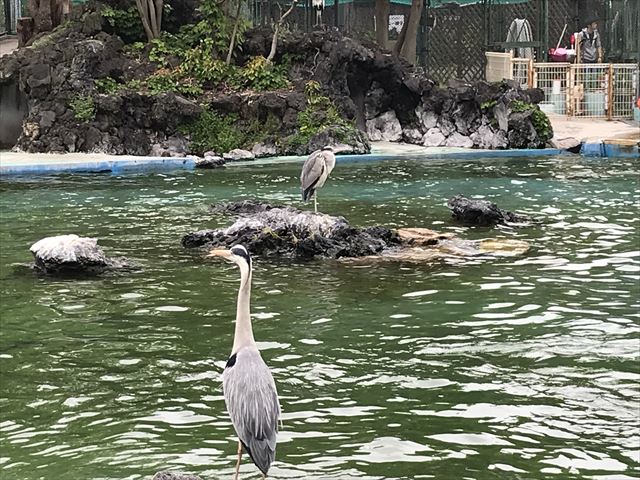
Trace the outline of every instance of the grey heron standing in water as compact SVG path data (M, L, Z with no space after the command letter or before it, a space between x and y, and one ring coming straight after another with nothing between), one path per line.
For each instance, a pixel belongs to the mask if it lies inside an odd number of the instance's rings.
M210 251L208 256L221 257L238 265L241 279L238 295L233 347L223 373L223 390L226 406L239 439L235 479L238 477L242 453L244 449L265 477L275 457L277 431L280 414L280 405L274 379L268 367L262 358L254 339L250 315L250 300L252 273L251 257L244 246L236 245L229 250L223 249L215 249Z
M317 190L323 186L329 175L335 166L336 160L333 148L326 146L321 150L317 150L310 154L303 166L300 178L301 183L302 197L303 201L308 201L313 195L314 203L314 210L317 214Z

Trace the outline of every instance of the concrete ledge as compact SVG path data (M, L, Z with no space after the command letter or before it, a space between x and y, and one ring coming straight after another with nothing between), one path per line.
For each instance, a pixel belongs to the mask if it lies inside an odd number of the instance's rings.
M617 141L609 143L605 141L602 142L592 143L584 143L581 148L580 154L589 157L631 158L640 158L640 149L637 143L621 142Z
M30 154L15 152L1 152L0 157L0 175L27 175L87 172L91 173L106 172L117 174L128 171L187 169L195 169L195 157L147 157L125 156L113 156L97 154Z
M28 175L93 172L108 172L115 174L130 171L141 171L187 169L195 168L195 157L153 157L113 156L101 154L32 154L17 152L0 152L0 175ZM428 160L445 159L469 159L519 157L532 157L572 155L564 150L556 149L483 150L475 149L438 147L425 147L407 144L384 142L374 143L370 155L340 155L337 160L342 163L387 160L403 158ZM288 156L238 162L229 162L228 166L238 166L257 165L276 162L282 163L303 161L307 156ZM595 147L585 149L585 155L595 155ZM608 156L616 156L612 145ZM598 143L598 150L603 147ZM637 156L637 147L634 148Z
M140 171L190 169L195 168L195 157L154 157L112 156L100 154L32 154L17 152L1 152L0 157L0 175L31 175L69 173L89 173L108 172L115 174L130 171ZM555 149L486 150L439 147L428 147L384 142L373 146L372 153L365 155L340 155L337 160L342 163L387 160L403 158L420 159L471 159L505 157L526 157L555 156L569 154L565 150ZM307 156L288 156L238 162L229 162L228 166L238 166L257 165L276 162L282 163L303 161Z

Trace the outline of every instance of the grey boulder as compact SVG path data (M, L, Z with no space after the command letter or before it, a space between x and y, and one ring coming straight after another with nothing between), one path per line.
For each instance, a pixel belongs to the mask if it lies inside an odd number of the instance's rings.
M422 144L427 147L437 147L442 146L445 142L446 138L442 132L438 128L434 127L434 128L429 129L422 139Z
M449 136L444 145L448 147L454 147L471 148L474 144L473 140L469 137L456 132Z
M255 159L255 155L251 152L247 150L241 149L234 149L229 152L223 154L224 160L229 161L236 161L251 160Z
M402 127L396 115L395 111L389 110L381 115L366 122L366 127L369 140L374 141L386 141L397 142L402 140Z
M101 248L97 243L97 239L70 234L43 238L29 247L35 259L35 266L38 271L48 274L98 274L110 269L128 266L128 262L124 259L107 257Z

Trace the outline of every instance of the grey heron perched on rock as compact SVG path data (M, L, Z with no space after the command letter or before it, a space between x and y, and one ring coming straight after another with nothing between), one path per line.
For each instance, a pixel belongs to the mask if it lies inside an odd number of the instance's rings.
M325 4L324 0L312 0L312 5L316 13L316 21L315 26L322 25L322 13L324 9L325 5Z
M303 166L300 178L301 183L302 197L303 201L308 201L313 195L314 203L314 210L317 214L317 190L323 186L332 170L335 166L336 160L333 147L326 146L321 150L317 150L311 153L305 162Z
M214 249L209 252L208 257L221 257L238 265L241 279L238 295L233 347L223 373L223 391L226 406L239 439L235 479L237 480L243 448L248 454L265 477L275 457L276 439L280 414L280 406L275 382L269 368L263 360L254 340L250 315L250 300L252 273L252 264L250 255L244 246L237 245L229 249Z

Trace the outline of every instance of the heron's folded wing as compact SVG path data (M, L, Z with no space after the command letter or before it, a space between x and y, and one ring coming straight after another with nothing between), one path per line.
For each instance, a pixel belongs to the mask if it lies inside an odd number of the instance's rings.
M325 168L325 164L322 150L317 150L310 155L304 163L300 178L301 183L301 187L303 191L313 187L319 180Z
M237 434L254 462L264 474L268 470L275 457L276 439L280 409L276 388L271 372L260 356L259 352L243 349L238 352L234 365L226 368L223 374L223 387L226 406Z

